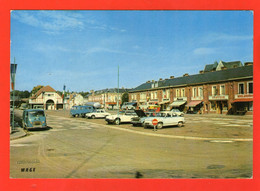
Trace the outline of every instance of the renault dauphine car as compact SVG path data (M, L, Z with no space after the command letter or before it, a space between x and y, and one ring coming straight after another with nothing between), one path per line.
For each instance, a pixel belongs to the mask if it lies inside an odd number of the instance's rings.
M153 127L152 121L157 118L158 124L155 126L159 129L166 126L175 126L182 127L184 125L185 121L184 117L182 116L177 115L175 112L165 111L158 113L157 116L151 117L142 118L141 121L141 122L144 127L145 128L149 127Z

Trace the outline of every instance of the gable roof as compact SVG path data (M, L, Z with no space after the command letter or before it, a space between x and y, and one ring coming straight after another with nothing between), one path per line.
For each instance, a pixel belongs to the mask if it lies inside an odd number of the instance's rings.
M55 90L50 86L48 85L43 87L35 93L31 98L37 98L41 93L46 92L56 92L56 90Z
M144 83L130 91L131 92L147 90L156 89L166 87L182 86L199 84L208 83L219 82L242 78L253 78L253 67L251 64L250 66L246 66L235 68L234 68L227 70L223 70L212 72L208 72L201 74L192 75L183 77L179 77L177 78L158 81L158 88L152 88L152 86L153 82L145 83Z
M220 61L224 66L225 67L228 69L232 68L239 67L243 66L241 62L242 61L238 61L228 62Z

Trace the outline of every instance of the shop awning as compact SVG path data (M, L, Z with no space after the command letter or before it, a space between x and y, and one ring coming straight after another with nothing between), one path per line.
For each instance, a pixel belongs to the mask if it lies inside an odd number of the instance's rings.
M169 101L162 101L164 102L159 102L159 105L161 105L171 102Z
M173 107L177 107L186 103L186 101L174 101L174 102L169 105L169 106Z
M232 103L241 102L249 102L253 101L253 98L240 98L242 99L237 99L232 102Z
M190 102L185 106L190 107L194 107L201 103L203 101L192 101Z

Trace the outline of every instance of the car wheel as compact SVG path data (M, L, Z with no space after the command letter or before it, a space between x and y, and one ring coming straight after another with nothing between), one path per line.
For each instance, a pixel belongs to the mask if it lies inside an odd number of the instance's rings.
M116 126L117 125L120 125L120 119L118 117L115 121Z
M91 118L94 119L95 119L95 115L92 115Z
M181 121L180 122L179 121L177 125L179 126L177 127L182 127L183 126L183 122Z
M161 129L163 126L163 122L162 124L161 122L157 124L157 129Z
M72 115L72 117L75 117L75 115Z

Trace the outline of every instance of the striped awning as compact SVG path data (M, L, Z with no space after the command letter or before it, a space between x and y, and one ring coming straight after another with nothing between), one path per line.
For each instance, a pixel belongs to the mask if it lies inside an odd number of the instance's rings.
M203 101L198 101L200 100L196 101L192 101L190 102L185 106L190 107L194 107L201 103Z
M242 98L240 99L236 99L231 103L242 102L252 102L253 100L253 98Z
M159 102L159 105L161 105L171 102L169 101L162 101L164 102Z
M177 107L186 103L186 101L182 101L184 100L180 101L175 101L168 106Z

